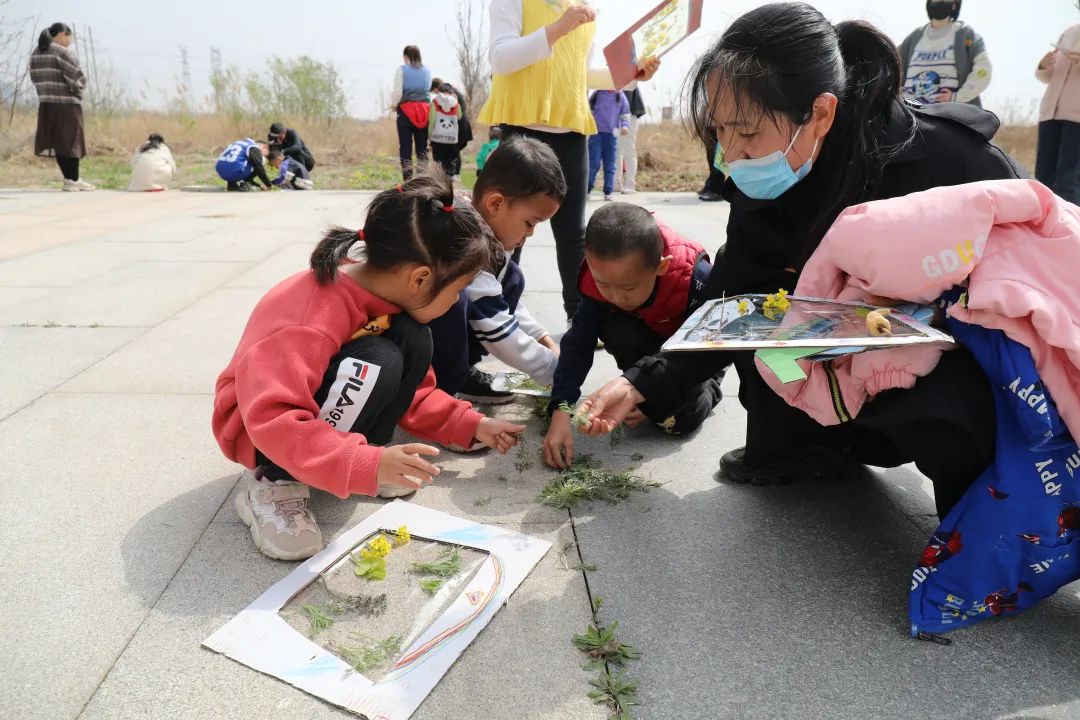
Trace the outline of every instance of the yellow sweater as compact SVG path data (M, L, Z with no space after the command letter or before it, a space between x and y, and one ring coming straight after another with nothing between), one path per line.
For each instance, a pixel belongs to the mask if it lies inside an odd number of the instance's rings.
M557 41L550 57L508 75L495 75L488 101L480 112L479 120L490 125L503 123L520 126L541 125L571 130L586 135L595 134L596 126L588 104L587 58L595 33L595 25L589 22ZM522 0L523 16L522 36L527 35L557 20L570 3L548 0Z

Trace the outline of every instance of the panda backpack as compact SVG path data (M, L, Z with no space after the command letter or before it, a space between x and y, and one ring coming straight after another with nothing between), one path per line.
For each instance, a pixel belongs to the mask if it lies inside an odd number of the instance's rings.
M460 108L457 98L452 94L441 92L435 95L432 104L434 119L432 133L430 138L432 143L456 145L458 141Z

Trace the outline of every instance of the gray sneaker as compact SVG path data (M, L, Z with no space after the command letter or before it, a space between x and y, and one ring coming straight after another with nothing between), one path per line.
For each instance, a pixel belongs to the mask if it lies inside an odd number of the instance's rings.
M274 559L291 561L307 559L321 550L323 546L323 536L307 505L311 493L305 484L293 481L272 481L261 478L261 472L256 469L255 473L245 472L241 482L241 487L235 501L235 507L240 518L249 528L256 547L265 555Z

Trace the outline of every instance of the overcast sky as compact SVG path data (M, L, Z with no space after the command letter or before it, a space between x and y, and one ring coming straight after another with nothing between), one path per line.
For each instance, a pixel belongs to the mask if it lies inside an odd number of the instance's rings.
M173 89L180 74L180 45L188 48L195 95L202 99L209 92L210 47L219 47L224 63L257 70L268 57L306 55L335 64L341 72L349 98L350 114L370 118L378 112L380 93L388 90L404 44L420 45L426 64L438 75L453 82L458 75L449 33L458 0L316 0L308 3L295 0L187 0L181 3L141 0L12 0L0 6L0 18L40 18L38 29L57 20L73 24L82 37L92 27L99 67L109 60L147 102L160 104L164 91ZM960 15L983 36L994 66L993 82L983 97L987 106L1001 114L1011 107L1024 113L1036 103L1044 88L1032 75L1038 61L1065 28L1080 21L1076 0L1032 0L1024 4L999 0L967 0ZM658 116L660 106L671 103L695 58L736 16L762 3L749 0L704 0L703 28L664 58L664 67L645 92L647 106ZM924 0L820 0L812 3L833 21L858 18L870 20L899 42L908 32L926 22ZM597 35L597 62L602 61L601 49L659 0L591 0L599 12ZM487 14L487 1L473 0L474 5Z

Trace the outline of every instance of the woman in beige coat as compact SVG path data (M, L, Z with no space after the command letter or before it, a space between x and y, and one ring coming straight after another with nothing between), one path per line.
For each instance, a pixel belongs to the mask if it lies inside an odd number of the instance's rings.
M1074 25L1064 32L1052 51L1043 56L1036 71L1036 77L1048 85L1040 107L1037 158L1035 173L1037 179L1063 198L1074 204L1080 204L1080 25Z

